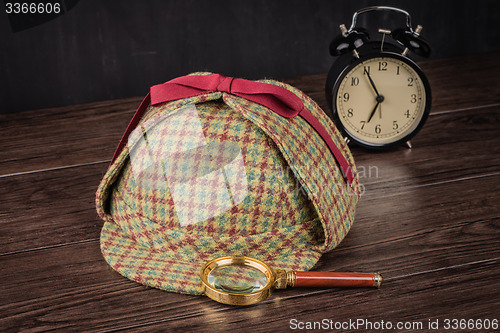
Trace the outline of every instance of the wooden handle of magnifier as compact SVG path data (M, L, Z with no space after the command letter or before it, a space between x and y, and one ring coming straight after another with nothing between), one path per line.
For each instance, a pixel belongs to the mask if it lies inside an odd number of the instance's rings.
M346 272L348 273L336 272L295 272L295 281L294 286L297 287L375 287L379 288L382 283L382 276L378 273L354 273Z

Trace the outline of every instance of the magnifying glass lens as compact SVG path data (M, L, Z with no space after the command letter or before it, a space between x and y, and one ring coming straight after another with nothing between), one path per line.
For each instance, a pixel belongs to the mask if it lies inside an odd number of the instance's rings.
M228 266L220 266L213 269L208 275L208 283L214 288L220 291L237 294L247 294L261 290L267 285L267 278L265 273L253 267L245 265L230 265Z

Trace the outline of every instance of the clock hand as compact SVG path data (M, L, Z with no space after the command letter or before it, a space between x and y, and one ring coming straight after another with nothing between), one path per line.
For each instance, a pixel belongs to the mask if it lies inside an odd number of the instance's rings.
M368 78L370 83L374 90L377 95L377 97L380 96L380 95L369 73L370 72L366 72Z
M378 100L377 102L369 117L367 121L367 123L369 123L373 116L376 111L376 110L380 103Z

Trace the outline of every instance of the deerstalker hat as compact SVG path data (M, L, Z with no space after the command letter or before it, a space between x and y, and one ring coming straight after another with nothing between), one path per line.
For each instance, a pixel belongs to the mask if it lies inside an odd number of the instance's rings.
M201 294L202 290L199 272L204 263L217 257L229 255L244 255L263 260L276 269L310 270L323 253L333 249L345 236L354 221L354 209L359 196L359 182L351 153L333 123L313 100L292 86L272 80L253 81L229 78L218 74L194 73L152 87L130 123L101 182L96 195L97 212L105 222L101 234L101 252L110 266L127 278L152 287L180 293Z

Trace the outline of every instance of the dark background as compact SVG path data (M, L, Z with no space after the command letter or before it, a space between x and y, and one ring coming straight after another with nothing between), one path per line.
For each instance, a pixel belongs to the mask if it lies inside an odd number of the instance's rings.
M429 41L433 50L432 59L500 50L500 1L494 0L352 1L316 0L228 0L196 1L192 0L116 1L81 0L65 14L43 24L16 32L4 9L0 14L0 113L5 113L143 95L147 92L149 86L195 71L210 71L232 76L251 78L282 78L328 71L333 60L328 51L329 42L338 34L338 25L344 23L349 27L353 12L366 6L381 5L395 6L411 12L413 29L418 23L424 26L421 36ZM393 29L404 25L403 16L382 14L361 14L358 25L369 28L383 27ZM372 33L373 39L378 38L376 33Z

